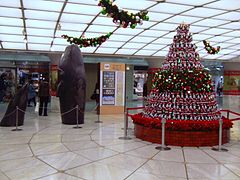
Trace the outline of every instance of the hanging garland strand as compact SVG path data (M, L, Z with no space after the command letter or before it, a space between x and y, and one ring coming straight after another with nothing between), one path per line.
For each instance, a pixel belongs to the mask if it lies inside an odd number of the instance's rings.
M73 37L66 35L62 35L63 38L68 40L66 41L69 42L71 44L75 44L79 45L80 48L85 47L93 46L96 47L98 45L100 45L108 39L109 39L109 37L114 33L110 32L106 35L100 36L101 37L90 38L86 38L78 37L80 38Z
M129 11L119 10L119 9L116 5L112 5L112 2L109 0L100 0L99 4L97 5L103 7L102 11L100 12L104 15L106 15L112 17L115 24L120 24L123 28L127 28L129 24L132 29L133 29L139 24L141 25L143 20L149 21L149 16L147 16L148 11L141 11L135 14L128 12Z
M203 40L203 45L204 43L205 48L209 54L217 54L220 50L220 46L217 46L217 48L211 46L209 42L205 40Z

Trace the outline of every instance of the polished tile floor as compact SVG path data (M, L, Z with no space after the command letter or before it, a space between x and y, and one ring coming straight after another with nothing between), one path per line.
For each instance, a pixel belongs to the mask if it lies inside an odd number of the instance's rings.
M123 115L110 115L100 116L100 120L104 123L95 123L97 116L94 111L90 111L94 105L90 104L85 115L85 123L81 129L75 129L70 125L62 125L59 112L55 111L50 112L48 117L38 116L34 113L33 108L27 109L24 126L21 127L24 131L14 132L10 130L14 127L0 127L0 180L6 180L10 179L19 180L23 179L58 180L92 179L101 180L121 180L125 179L130 180L182 180L187 179L192 180L196 179L201 180L213 179L211 180L235 180L240 179L240 122L235 122L231 132L231 142L223 146L229 150L228 152L220 152L212 151L210 147L193 148L187 147L171 147L171 151L159 151L154 148L158 145L139 140L134 137L132 130L128 130L132 140L121 140L118 138L123 136ZM231 109L240 113L240 97L225 96L218 99L219 107L225 109ZM128 103L130 107L142 106L141 102L137 101ZM0 116L2 118L4 111L1 107Z

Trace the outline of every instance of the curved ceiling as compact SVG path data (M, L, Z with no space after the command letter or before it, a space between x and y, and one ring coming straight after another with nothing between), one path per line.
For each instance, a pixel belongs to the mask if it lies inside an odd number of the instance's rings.
M144 21L142 26L138 25L135 29L119 27L113 23L111 18L100 14L101 8L96 0L4 0L0 0L0 40L1 50L11 50L40 51L47 51L62 52L68 44L65 40L61 38L62 33L73 36L97 37L112 31L115 32L108 41L97 47L81 48L82 52L90 54L107 54L120 56L153 57L165 56L172 41L173 36L176 34L175 30L179 23L185 22L191 24L190 30L193 34L193 40L198 47L198 51L201 57L205 59L218 59L227 60L239 57L240 53L240 0L167 0L163 1L149 0L117 0L114 2L120 8L134 12L141 10L149 10L150 21ZM210 40L212 46L221 46L222 50L217 55L208 55L204 48L202 40Z

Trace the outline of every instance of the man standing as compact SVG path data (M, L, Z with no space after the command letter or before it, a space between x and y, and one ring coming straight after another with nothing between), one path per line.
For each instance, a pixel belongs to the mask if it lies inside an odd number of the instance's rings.
M40 101L39 110L39 116L42 116L43 109L43 104L44 106L44 113L43 115L46 116L47 116L47 107L50 95L49 90L49 84L47 80L45 79L42 81L41 82L39 86L39 91L38 93Z

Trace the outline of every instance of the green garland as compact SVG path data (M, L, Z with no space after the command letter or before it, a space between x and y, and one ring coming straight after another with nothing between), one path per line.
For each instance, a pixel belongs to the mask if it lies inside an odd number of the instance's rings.
M212 92L213 88L211 84L211 77L207 71L205 70L198 70L194 69L190 70L174 70L170 69L172 70L166 70L157 72L154 77L153 80L153 89L157 89L161 92L169 91L170 90L173 92L186 92L190 91L197 92Z
M129 24L132 29L134 29L137 25L138 24L142 24L142 20L144 20L148 21L149 19L149 17L147 15L148 11L141 11L135 14L131 13L127 12L129 11L119 10L119 9L116 5L112 5L112 2L109 0L100 0L98 6L104 7L103 8L101 12L104 16L106 14L109 16L113 18L113 22L117 24L119 23L123 28L129 27L128 26Z
M204 43L205 48L209 54L217 54L220 50L220 46L217 46L217 48L211 46L209 42L205 40L203 40L203 45Z
M73 37L66 35L62 35L63 38L68 40L66 41L69 42L71 44L75 44L79 45L80 48L85 47L93 46L96 47L98 45L100 45L108 39L109 39L109 37L114 33L110 32L106 35L100 36L101 37L90 38L86 38L78 37L80 38Z

